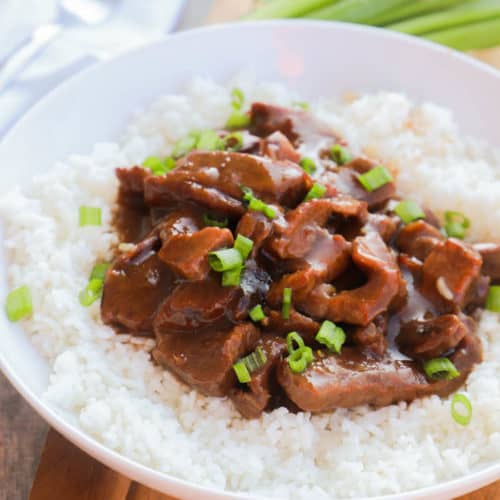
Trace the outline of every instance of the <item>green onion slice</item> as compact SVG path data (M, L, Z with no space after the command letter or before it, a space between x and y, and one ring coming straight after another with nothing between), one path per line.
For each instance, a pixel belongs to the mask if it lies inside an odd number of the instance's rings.
M303 157L300 161L299 163L303 170L310 175L312 175L316 170L316 165L314 161L311 158L307 157Z
M460 425L465 426L469 424L471 420L472 416L472 405L469 399L463 394L458 393L453 396L451 404L451 413L454 420Z
M227 270L222 273L222 283L221 283L223 287L235 286L239 286L241 278L241 274L243 270L243 266L239 266L232 269Z
M223 145L224 149L231 151L239 151L243 146L243 135L239 132L233 132L223 137L222 142L223 140Z
M443 357L435 358L425 362L423 367L426 374L428 378L435 379L443 379L450 380L459 376L460 372L456 368L454 364L447 358Z
M425 219L425 214L418 204L413 201L409 200L405 200L398 203L394 209L394 211L400 218L405 224L421 219Z
M303 346L290 354L287 359L291 370L294 373L302 373L313 360L314 358L313 353L311 348L307 346Z
M343 345L346 340L346 336L345 332L342 328L337 326L331 321L325 320L321 325L315 338L316 341L326 346L328 350L333 352L340 353Z
M97 226L101 225L102 221L102 213L101 208L98 207L80 206L79 211L79 223L80 227L92 225L93 226Z
M232 101L231 102L232 107L236 110L240 110L242 108L244 101L245 97L243 91L239 88L233 88L231 92Z
M330 151L330 155L333 160L339 165L343 165L350 162L353 158L351 154L348 149L339 144L336 144L331 147Z
M252 321L257 322L261 321L266 318L266 316L261 305L260 304L255 306L249 311L249 315Z
M11 322L16 322L31 315L33 311L31 292L28 286L24 285L13 290L7 295L5 306L7 317Z
M217 219L208 214L203 214L203 220L205 225L208 226L218 227L222 228L226 228L228 225L228 218L225 217L221 219Z
M110 265L109 263L97 263L93 268L90 274L89 280L97 279L100 280L104 281L106 274L107 270L109 269Z
M302 349L305 345L304 341L300 335L297 332L293 331L294 332L289 332L286 337L286 341L288 353L291 354L297 350L298 350ZM294 347L294 342L297 346L297 348Z
M234 109L230 115L226 123L226 128L231 129L240 129L248 127L250 123L250 117L247 113Z
M236 375L239 382L242 383L247 383L251 381L251 376L249 371L245 364L241 359L240 361L239 361L233 365L233 369Z
M489 287L485 308L490 311L500 313L500 285L495 285Z
M294 106L302 109L306 111L309 110L309 103L305 101L293 101L292 104Z
M79 296L79 300L82 306L87 307L89 306L99 298L101 297L103 288L103 280L99 279L91 279L86 287L80 292Z
M243 259L241 254L238 250L234 248L224 249L208 253L208 260L209 264L213 270L217 272L221 272L236 268L241 267L243 263Z
M382 166L378 166L374 168L363 174L358 175L358 179L366 191L371 192L393 181L392 176L386 168Z
M200 132L196 145L196 149L203 151L214 151L223 148L223 142L217 133L211 129Z
M243 200L247 205L249 210L257 211L262 213L271 220L277 216L276 212L273 208L254 196L252 191L249 187L242 186L241 189L243 193Z
M187 136L178 140L174 145L171 154L172 157L176 159L186 155L188 153L196 148L200 135L200 133L193 131Z
M318 183L314 183L314 184L307 194L304 200L305 201L307 201L318 198L322 198L323 196L326 192L327 188L324 186Z
M456 211L445 211L445 229L447 236L452 237L459 239L464 239L466 230L470 227L470 221L465 215L460 212Z
M290 315L290 311L292 302L292 289L290 288L284 288L283 291L282 312L282 318L285 319L289 319Z
M142 162L142 166L149 169L154 175L162 175L167 172L167 168L164 162L159 158L154 156L150 156Z
M234 248L239 251L242 256L245 261L250 254L254 244L252 240L240 234L238 234L235 240L234 244Z
M165 169L166 167L167 172L173 170L176 166L176 161L173 157L169 156L164 159Z

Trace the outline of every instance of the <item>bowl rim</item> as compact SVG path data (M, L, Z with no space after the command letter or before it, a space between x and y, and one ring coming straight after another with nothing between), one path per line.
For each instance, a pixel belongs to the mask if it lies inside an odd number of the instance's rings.
M288 26L300 26L331 30L344 30L352 32L366 32L411 46L419 46L430 53L443 53L459 62L496 78L500 85L500 72L487 64L462 53L427 40L382 28L341 22L299 19L278 19L274 20L247 20L203 26L169 34L161 39L121 53L108 59L96 63L71 76L55 87L31 107L6 133L0 140L0 147L39 109L50 104L61 90L72 85L74 81L90 77L102 67L112 62L128 58L133 54L138 54L169 43L173 39L177 40L210 35L215 32L237 30L270 29ZM113 450L98 441L65 418L63 413L56 410L34 393L22 379L10 369L4 354L0 350L0 369L13 386L38 414L53 428L75 445L108 467L118 469L132 479L138 481L146 479L157 484L170 485L178 490L195 495L209 495L220 498L248 499L263 498L251 494L203 486L151 468ZM426 499L431 497L448 498L458 489L464 494L488 484L500 478L500 460L469 473L464 476L418 489L401 491L401 493L368 497L364 500Z

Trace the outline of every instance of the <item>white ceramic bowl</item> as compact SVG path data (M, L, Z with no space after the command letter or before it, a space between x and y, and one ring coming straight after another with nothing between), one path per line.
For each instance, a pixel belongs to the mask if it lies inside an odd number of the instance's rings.
M174 35L163 41L126 54L90 69L66 82L35 106L10 132L0 145L1 191L6 191L48 168L56 161L72 153L87 153L96 141L115 139L132 111L150 102L155 96L176 90L193 75L207 75L222 81L243 67L252 67L261 79L282 81L307 96L339 94L347 90L370 91L385 89L405 92L415 99L431 100L452 109L464 131L486 139L500 147L500 129L498 119L498 104L500 100L500 73L463 55L423 41L381 30L344 24L297 21L278 21L227 25L205 28ZM19 326L9 323L4 314L0 314L0 367L15 387L43 418L71 441L97 459L122 473L151 487L181 498L221 499L251 497L202 488L149 469L104 447L65 420L40 399L47 383L48 366L31 345ZM447 499L467 492L500 478L500 461L459 479L421 490L384 498L413 499ZM6 296L5 257L0 255L0 298Z

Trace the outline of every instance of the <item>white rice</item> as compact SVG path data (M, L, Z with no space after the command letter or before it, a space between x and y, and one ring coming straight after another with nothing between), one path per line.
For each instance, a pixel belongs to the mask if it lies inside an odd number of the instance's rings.
M74 156L36 179L24 193L15 192L0 200L0 212L5 228L5 243L10 259L8 277L11 288L29 284L34 298L34 315L22 325L41 354L47 358L53 370L44 398L93 437L116 451L153 468L203 485L276 497L319 499L396 493L455 478L500 458L500 316L484 312L479 330L486 356L462 389L473 404L473 418L469 426L461 428L450 416L450 400L433 397L379 409L340 410L327 415L292 414L282 407L256 420L243 420L226 400L199 396L149 361L150 340L143 345L118 337L99 320L99 304L84 309L77 298L95 261L108 258L116 239L110 228L110 212L117 187L113 167L137 163L152 154L167 154L172 142L194 128L222 126L230 111L229 89L236 84L244 89L247 99L289 104L300 97L275 84L258 84L242 76L225 86L197 78L186 88L186 94L160 97L147 111L134 116L119 144L97 144L90 156ZM344 102L325 99L312 105L312 109L349 140L353 148L376 156L399 172L398 183L401 192L440 212L446 209L458 209L472 218L471 239L496 240L500 223L500 153L477 141L460 136L449 112L432 104L416 106L402 94L379 93ZM100 227L79 228L78 207L83 204L103 207L104 224Z

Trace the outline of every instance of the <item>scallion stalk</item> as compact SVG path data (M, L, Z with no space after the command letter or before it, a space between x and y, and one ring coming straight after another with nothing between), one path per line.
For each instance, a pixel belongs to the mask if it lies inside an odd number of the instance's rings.
M319 9L333 3L338 3L340 0L274 0L271 1L247 15L244 19L254 20L280 18L299 17L315 9Z

